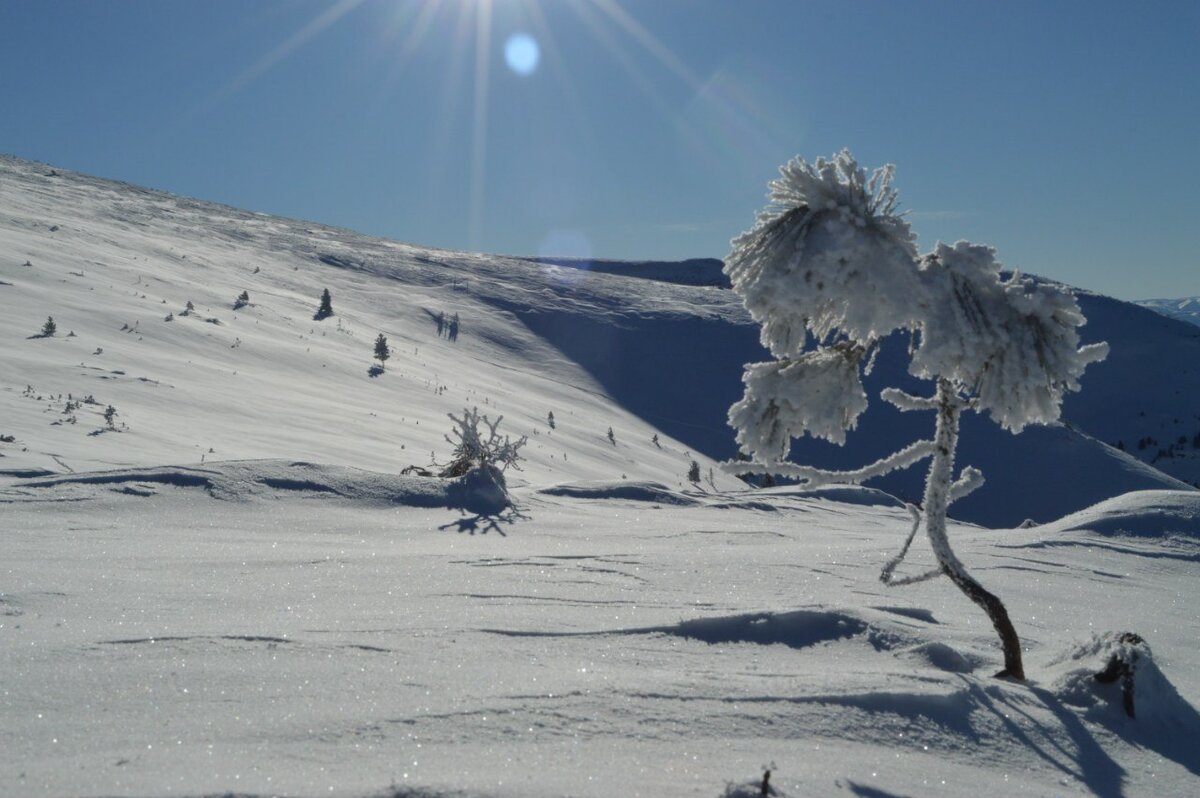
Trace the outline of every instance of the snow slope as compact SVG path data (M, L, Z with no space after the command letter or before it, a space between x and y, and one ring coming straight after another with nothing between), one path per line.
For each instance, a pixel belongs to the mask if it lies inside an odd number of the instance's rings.
M0 289L11 309L0 321L0 411L13 445L0 444L0 469L18 472L192 463L205 459L289 458L379 470L426 464L444 444L445 414L470 404L505 416L504 431L532 436L525 480L648 479L679 486L693 457L705 471L735 452L725 413L741 395L741 364L762 358L756 329L730 291L502 257L432 250L181 198L5 157L0 163ZM1015 439L982 420L967 420L960 460L981 467L992 482L954 510L964 519L997 526L1054 518L1129 490L1184 487L1158 470L1195 482L1198 451L1180 446L1150 469L1071 430L1033 430ZM1090 334L1108 338L1114 354L1085 375L1085 393L1067 403L1066 418L1079 430L1151 461L1158 448L1137 449L1136 440L1175 441L1197 424L1194 399L1200 388L1200 335L1121 302L1083 296ZM824 464L863 463L927 433L932 419L897 415L879 401L846 449L828 453L806 442L796 453ZM907 382L899 344L884 353L873 388ZM383 376L369 378L373 337L383 331L395 352ZM318 323L311 320L322 288L333 292L336 316ZM921 475L908 474L880 486L911 498ZM126 430L106 433L99 413L111 403ZM461 323L454 341L435 319L458 313ZM49 314L61 328L54 338L35 337ZM90 395L97 401L74 412L64 414L67 402ZM236 312L231 305L244 289L252 303ZM1011 501L1011 495L1036 495L1026 507Z
M863 488L813 495L791 488L719 494L620 480L517 489L518 509L491 517L424 504L404 478L276 461L252 461L196 469L160 468L15 481L0 490L6 522L4 584L0 599L0 792L8 796L75 795L720 796L757 780L768 765L777 794L847 796L1186 796L1200 787L1200 718L1194 708L1200 689L1193 595L1200 553L1195 524L1200 505L1195 492L1136 494L1049 527L1001 532L956 526L950 531L968 568L1006 600L1026 648L1027 684L994 680L1001 657L985 617L945 581L889 590L875 578L907 530L907 514L886 496ZM1094 634L1134 630L1148 641L1154 658L1143 661L1136 720L1125 717L1119 688L1095 682L1107 650ZM917 546L908 568L927 568L932 553Z

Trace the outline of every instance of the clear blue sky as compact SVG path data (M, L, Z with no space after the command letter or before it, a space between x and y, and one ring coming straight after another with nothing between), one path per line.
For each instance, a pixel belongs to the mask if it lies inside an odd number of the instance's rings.
M1171 2L920 2L853 0L254 0L0 0L0 152L245 208L323 222L420 244L515 254L569 254L636 259L724 256L730 238L750 225L778 165L797 153L811 159L849 146L864 164L896 163L898 188L923 246L965 238L994 245L1007 265L1124 298L1200 295L1200 2Z

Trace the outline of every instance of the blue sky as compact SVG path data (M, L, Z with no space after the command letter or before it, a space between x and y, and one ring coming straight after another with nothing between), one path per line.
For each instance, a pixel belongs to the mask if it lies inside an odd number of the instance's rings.
M0 152L232 205L342 226L413 243L512 254L564 254L636 259L722 257L731 238L749 226L779 165L797 153L809 159L849 147L864 165L897 164L897 185L923 247L964 238L994 245L1005 264L1122 298L1200 295L1200 156L1200 3L737 0L107 0L6 0L0 14Z

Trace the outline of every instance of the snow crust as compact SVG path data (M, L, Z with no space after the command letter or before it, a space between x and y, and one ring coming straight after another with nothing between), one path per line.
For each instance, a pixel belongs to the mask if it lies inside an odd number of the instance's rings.
M718 493L682 493L670 503L666 486L653 486L655 501L595 485L589 498L517 487L515 509L493 517L395 496L395 476L268 461L222 464L204 477L239 493L229 495L194 484L198 469L169 468L11 482L3 487L8 578L0 595L0 668L6 675L0 713L0 785L5 795L506 795L721 794L759 783L765 765L779 794L984 796L1189 794L1200 772L1194 740L1200 668L1190 631L1200 543L1143 537L1138 545L1105 546L1112 536L1046 526L1000 534L965 526L952 530L962 551L1006 596L1028 647L1028 684L992 679L1000 658L992 633L953 592L922 584L898 594L875 581L880 556L908 530L905 509L883 501L845 502L784 487L761 492L753 506ZM1154 651L1136 722L1122 715L1119 695L1088 680L1104 659L1093 629L1133 629ZM1166 529L1188 509L1156 499ZM929 550L916 550L913 568L932 561Z

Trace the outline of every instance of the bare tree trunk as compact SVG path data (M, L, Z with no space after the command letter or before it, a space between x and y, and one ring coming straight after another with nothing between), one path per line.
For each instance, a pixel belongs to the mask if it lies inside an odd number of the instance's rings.
M926 530L940 568L967 596L987 613L1001 639L1006 667L997 676L1025 680L1019 638L1000 599L985 589L967 572L950 547L946 529L946 519L962 401L949 381L939 378L937 391L938 411L935 439L935 448L927 480L924 501L924 513Z

